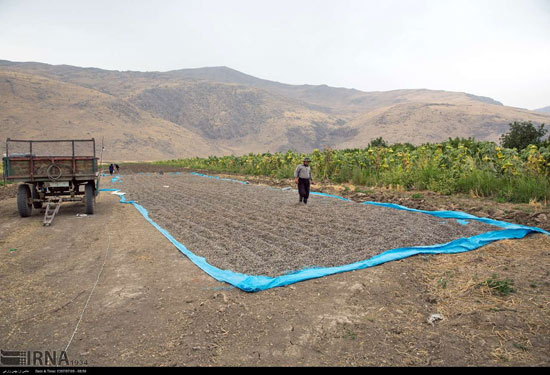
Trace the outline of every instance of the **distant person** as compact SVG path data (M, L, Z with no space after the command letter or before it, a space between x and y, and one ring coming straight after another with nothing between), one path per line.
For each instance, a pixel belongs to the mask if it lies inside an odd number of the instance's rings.
M114 165L112 164L110 164L109 169L110 175L112 175L114 171Z
M310 189L310 184L314 184L311 176L310 159L308 158L304 158L303 163L297 166L294 173L295 181L298 186L299 198L300 196L299 202L306 204L309 197Z
M117 174L119 173L119 165L117 164L115 164L115 166Z

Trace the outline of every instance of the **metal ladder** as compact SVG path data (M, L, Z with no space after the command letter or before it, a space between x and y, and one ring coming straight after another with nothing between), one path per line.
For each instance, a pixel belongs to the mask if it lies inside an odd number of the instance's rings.
M49 199L47 204L44 218L43 223L44 226L50 226L55 216L58 212L61 204L62 202L62 198L58 197L60 198L51 198Z

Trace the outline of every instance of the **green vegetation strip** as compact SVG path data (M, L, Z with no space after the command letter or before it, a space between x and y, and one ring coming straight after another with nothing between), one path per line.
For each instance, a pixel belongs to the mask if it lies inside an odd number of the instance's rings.
M531 145L522 150L499 147L493 142L483 142L470 139L450 139L446 142L416 146L409 144L396 144L389 146L372 146L362 149L327 150L322 151L317 149L309 154L298 153L294 151L245 155L201 158L192 158L155 162L157 164L204 170L221 173L233 173L280 178L292 178L295 167L307 156L313 160L311 165L314 178L337 183L352 183L357 185L387 187L409 190L429 190L443 194L468 193L476 196L492 198L502 202L528 203L534 201L546 203L550 202L550 145Z

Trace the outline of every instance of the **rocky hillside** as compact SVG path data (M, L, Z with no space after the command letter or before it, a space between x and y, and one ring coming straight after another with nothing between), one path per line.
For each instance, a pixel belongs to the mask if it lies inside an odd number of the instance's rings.
M125 72L36 63L18 63L0 60L0 138L72 138L93 137L105 140L107 160L151 160L255 152L296 150L306 152L316 148L364 147L374 138L381 136L391 142L435 142L458 136L497 141L512 121L550 122L550 114L542 113L504 106L493 99L465 93L428 90L398 90L383 92L367 92L351 89L306 85L290 85L256 78L226 67L187 69L165 72Z
M536 109L534 110L537 112L543 113L547 114L550 114L550 106L547 106L542 108Z

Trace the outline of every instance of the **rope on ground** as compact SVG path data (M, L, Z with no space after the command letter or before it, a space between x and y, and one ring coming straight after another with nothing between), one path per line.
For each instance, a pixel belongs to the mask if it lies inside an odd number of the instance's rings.
M73 332L69 341L64 351L67 353L67 351L72 342L73 339L78 329L80 323L87 308L91 298L97 285L99 281L105 265L108 255L110 247L110 235L108 231L107 232L108 240L108 244L107 246L103 263L97 276L97 278L85 304L85 305L81 313L78 321Z

